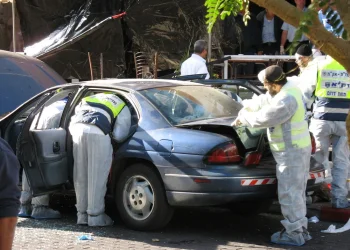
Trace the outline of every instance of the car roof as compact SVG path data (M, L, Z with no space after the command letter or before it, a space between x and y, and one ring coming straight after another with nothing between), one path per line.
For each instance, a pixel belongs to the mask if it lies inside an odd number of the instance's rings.
M18 53L0 50L0 90L2 101L2 105L0 105L0 116L13 110L27 100L28 100L46 89L66 83L66 81L47 65L43 62L35 58L28 56L26 56L22 53Z
M197 83L175 80L153 79L139 79L135 78L137 79L113 79L99 80L80 82L81 85L83 85L91 87L97 86L102 87L116 87L131 91L138 91L148 89L163 87L189 86L205 86L202 84Z

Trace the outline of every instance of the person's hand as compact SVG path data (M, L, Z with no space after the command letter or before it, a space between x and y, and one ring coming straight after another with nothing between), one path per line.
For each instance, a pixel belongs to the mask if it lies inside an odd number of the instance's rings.
M285 54L285 51L284 46L280 46L280 54L283 55Z
M240 122L239 117L237 117L231 124L231 126L238 126L242 125L241 120Z

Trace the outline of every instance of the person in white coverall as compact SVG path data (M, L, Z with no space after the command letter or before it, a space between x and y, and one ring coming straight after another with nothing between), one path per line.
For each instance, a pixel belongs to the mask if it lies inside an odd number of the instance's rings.
M111 141L111 135L115 141L123 141L128 135L131 122L131 116L130 111L123 101L114 94L104 93L99 93L94 95L85 97L75 109L75 114L71 119L69 130L72 136L73 144L74 169L73 176L75 191L76 192L77 224L87 224L90 226L108 226L113 224L112 219L105 214L105 204L104 200L107 188L107 181L112 162L113 147Z
M350 106L350 97L341 93L347 93L345 86L350 83L348 75L344 68L336 62L330 57L317 59L313 59L311 48L305 45L300 47L295 54L297 62L301 70L301 74L297 77L286 78L289 80L301 82L298 86L301 90L305 101L310 111L313 105L317 108L311 114L310 125L309 129L313 133L316 144L316 151L314 156L316 160L324 165L326 169L326 183L332 183L331 196L332 194L332 206L336 208L344 208L349 206L346 199L348 186L344 187L344 175L350 177L350 160L344 158L348 155L349 150L346 144L346 138L345 123L346 115ZM339 73L339 76L327 77L322 77L322 68L332 63L331 68L324 70L324 72ZM329 160L329 147L332 142L333 166L334 174L332 172ZM327 96L328 92L333 92L331 96Z
M331 191L331 202L333 208L348 208L350 204L347 199L348 189L346 182L348 177L350 163L349 156L349 148L347 142L347 137L345 121L350 108L350 79L348 74L344 67L332 58L327 55L327 59L318 65L318 72L317 79L314 90L315 102L313 109L313 113L310 124L310 131L314 134L316 145L315 159L320 162L325 166L327 172L332 174ZM332 158L333 166L331 171L329 160L329 148L332 144Z
M298 87L291 83L287 82L285 75L279 66L271 66L259 73L259 77L268 91L269 95L261 95L257 98L243 101L244 108L239 113L238 117L233 123L234 126L238 126L243 125L255 128L267 128L267 132L270 148L277 163L276 170L278 182L278 197L284 219L281 222L284 228L281 232L277 232L271 236L271 242L279 244L300 246L312 238L307 230L308 222L306 215L306 200L305 193L308 176L311 153L311 141L309 133L307 121L305 119L305 105L303 101L301 93Z
M44 195L32 198L32 193L24 170L23 169L22 180L22 190L20 200L21 204L19 213L18 214L19 217L30 217L36 219L56 219L61 218L61 214L59 212L49 208L49 195ZM44 108L37 125L36 129L46 130L47 129L54 129L59 127L60 120L65 106L67 101L67 97L50 105ZM34 125L39 117L39 115L37 115L32 123Z

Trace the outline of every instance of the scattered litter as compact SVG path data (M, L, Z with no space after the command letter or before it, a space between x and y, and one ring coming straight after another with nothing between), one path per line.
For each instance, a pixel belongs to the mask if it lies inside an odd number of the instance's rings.
M327 230L323 230L320 232L327 233L339 233L344 232L348 230L350 230L350 218L347 223L342 227L337 229L336 228L334 225L330 225L328 229Z
M308 219L310 220L307 220L311 223L317 223L321 220L318 219L318 217L314 216Z
M155 238L151 240L154 242L159 242L160 240Z
M93 240L92 236L90 235L83 235L79 237L78 236L78 240Z

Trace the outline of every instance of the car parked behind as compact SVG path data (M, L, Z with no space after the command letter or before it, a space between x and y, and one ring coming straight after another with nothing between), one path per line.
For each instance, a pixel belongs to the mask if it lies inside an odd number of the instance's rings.
M35 58L23 55L23 54L0 50L0 91L1 95L0 102L0 117L13 110L26 101L46 89L57 85L64 84L67 82L53 70L43 62Z

